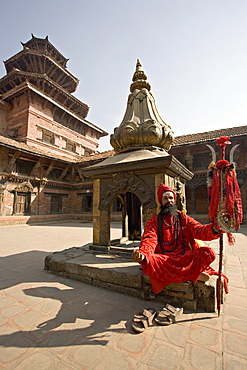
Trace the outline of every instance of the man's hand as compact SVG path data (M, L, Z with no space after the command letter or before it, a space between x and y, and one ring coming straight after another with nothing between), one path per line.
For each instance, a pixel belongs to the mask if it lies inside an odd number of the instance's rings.
M145 258L145 257L142 253L137 250L134 250L132 254L132 259L136 262L140 262L144 260Z

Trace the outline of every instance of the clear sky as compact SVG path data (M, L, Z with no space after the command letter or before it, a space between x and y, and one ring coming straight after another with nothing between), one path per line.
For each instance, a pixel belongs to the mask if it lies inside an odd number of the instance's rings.
M173 129L176 136L243 125L247 125L247 0L41 0L0 0L0 21L1 29L0 54L1 60L5 60L22 50L20 42L27 42L31 37L31 33L40 38L44 38L48 35L50 41L69 61L67 65L69 71L80 80L75 96L91 107L87 119L111 134L121 122L125 112L129 88L135 68L136 60L140 59L152 89L160 115ZM100 151L112 149L108 137L100 139ZM5 74L4 64L0 62L0 78Z

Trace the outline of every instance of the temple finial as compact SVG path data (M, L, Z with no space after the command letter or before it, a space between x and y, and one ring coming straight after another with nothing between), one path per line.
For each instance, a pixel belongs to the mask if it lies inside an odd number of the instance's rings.
M146 81L147 79L147 77L143 70L143 69L142 65L139 59L137 59L136 68L136 70L134 74L132 80L133 82L130 86L130 90L132 93L135 89L139 89L146 88L149 92L151 89L151 88L150 84Z
M130 87L131 94L129 96L125 114L120 126L115 128L110 140L111 144L116 152L128 151L133 150L138 150L142 148L161 148L167 151L169 150L174 139L172 128L163 121L157 109L154 96L151 92L151 87L143 70L142 65L139 59L137 59L136 67Z
M140 59L137 59L136 69L136 73L138 71L143 71L142 65L140 61Z

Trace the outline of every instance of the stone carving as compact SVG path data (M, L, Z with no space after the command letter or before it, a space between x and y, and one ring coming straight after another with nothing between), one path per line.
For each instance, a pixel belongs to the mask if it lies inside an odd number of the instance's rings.
M33 192L33 188L32 184L28 181L26 182L24 182L17 186L14 190L15 191L20 192L24 192L28 193L29 192Z
M141 64L139 60L137 60L136 71L133 77L133 82L130 87L131 94L129 95L126 112L122 122L119 127L114 129L114 134L111 135L110 142L116 152L123 151L127 149L135 149L153 146L163 148L168 151L172 144L174 139L173 132L170 126L165 123L160 116L156 106L155 99L152 93L150 92L151 88L150 84L146 81L147 77L144 72Z
M193 170L193 156L190 151L191 150L187 150L185 154L185 159L188 165L188 168L191 170Z
M182 211L186 209L184 189L183 183L181 181L179 177L175 177L174 180L174 184L175 184L174 188L176 192L177 196L177 201L178 209Z
M154 209L146 209L143 213L143 224L145 225L148 220L153 216L156 214L156 208L152 208Z
M112 181L109 182L106 188L101 197L99 208L101 210L107 210L116 196L128 192L132 192L138 197L142 204L144 210L147 209L156 207L156 204L153 192L151 190L147 184L143 180L137 176L135 176L131 173L121 173L114 176Z

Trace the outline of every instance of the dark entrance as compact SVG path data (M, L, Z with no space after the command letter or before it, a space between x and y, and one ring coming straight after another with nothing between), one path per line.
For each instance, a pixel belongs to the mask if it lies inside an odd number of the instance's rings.
M125 196L126 202L126 208L128 220L127 226L128 224L128 239L131 240L140 240L142 231L141 228L141 203L139 199L134 193L128 192L127 192Z
M62 196L60 195L51 195L51 204L50 213L54 214L61 213L62 213Z

